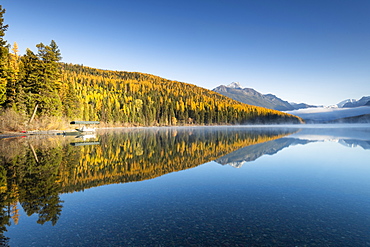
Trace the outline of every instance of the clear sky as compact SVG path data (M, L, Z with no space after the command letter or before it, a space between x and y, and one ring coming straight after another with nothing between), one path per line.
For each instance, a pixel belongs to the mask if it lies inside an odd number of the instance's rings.
M370 95L370 0L171 0L27 0L1 0L0 4L6 9L5 24L10 25L5 37L10 44L17 42L20 49L20 54L24 54L26 48L36 51L35 45L39 43L49 44L52 39L56 41L61 51L64 62L84 65L97 68L148 73L170 79L194 84L209 89L236 81L244 87L253 88L262 93L271 93L285 100L320 105L331 105L348 98L358 99L365 95Z

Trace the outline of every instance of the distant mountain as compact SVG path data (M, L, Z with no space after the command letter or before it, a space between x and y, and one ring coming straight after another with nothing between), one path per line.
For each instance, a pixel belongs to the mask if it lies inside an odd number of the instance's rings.
M295 110L301 109L312 108L316 108L321 107L323 106L309 105L305 103L296 103L290 102L290 103Z
M331 107L335 107L342 108L345 104L357 101L354 99L347 99L345 100L344 100L333 106Z
M369 106L370 104L370 96L363 96L362 98L358 100L354 99L347 99L342 101L337 104L329 106L330 107L346 108L350 108L364 106Z
M226 86L222 85L217 87L212 90L216 92L240 102L245 103L250 105L259 106L271 109L282 111L287 111L305 108L310 107L317 107L312 105L308 105L303 103L298 104L285 101L272 94L262 94L252 88L242 88L239 82L234 82Z
M277 98L271 97L267 97L264 95L251 88L241 88L239 83L233 83L227 86L223 85L216 87L213 91L240 102L251 105L264 107L266 108L273 109L281 111L286 110L293 110L293 109L288 102L285 102Z
M232 83L227 86L227 87L231 88L240 89L238 88L242 89L242 88L239 82L232 82Z
M303 103L294 103L285 101L272 94L263 94L251 88L243 88L238 82L234 82L226 86L222 85L217 87L212 90L237 101L251 105L258 106L281 111L301 117L308 123L369 123L370 105L370 96L365 96L358 100L354 99L346 99L336 104L325 107L321 106L311 105Z
M370 96L365 96L363 97L359 100L352 100L348 102L347 102L341 107L346 108L350 108L363 106L367 105L366 106L370 105Z

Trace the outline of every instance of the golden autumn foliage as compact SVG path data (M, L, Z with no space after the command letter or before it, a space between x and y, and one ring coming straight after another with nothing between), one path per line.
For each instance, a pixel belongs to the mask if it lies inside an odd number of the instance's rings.
M62 86L60 93L66 116L83 120L98 121L109 123L127 123L144 126L198 124L198 125L209 124L286 123L300 123L301 119L294 116L270 109L243 104L212 91L190 84L165 79L157 76L135 72L112 71L95 69L79 65L63 64Z
M190 84L166 79L153 75L135 72L101 70L79 65L68 64L57 62L60 57L60 52L56 44L53 40L50 45L37 44L39 52L35 54L29 50L22 56L9 53L7 57L10 72L4 89L3 100L0 100L0 119L3 120L0 126L0 130L40 129L38 125L45 126L52 118L59 122L66 122L75 120L94 121L100 121L103 125L126 126L165 126L188 125L257 124L296 123L303 123L302 119L292 115L270 109L244 104L212 91ZM16 120L5 123L8 114L17 115Z
M0 171L0 194L7 208L4 212L10 212L7 218L13 217L14 222L18 221L17 201L28 215L39 214L38 223L42 224L50 220L55 225L61 213L62 207L59 193L68 193L102 185L117 183L123 183L151 179L162 175L195 167L214 160L243 147L278 139L290 133L286 131L275 132L269 131L250 131L237 128L225 129L216 129L212 127L194 128L180 128L130 129L102 132L93 140L79 140L74 137L67 137L49 136L6 139L0 140L0 159L2 163ZM76 145L78 144L95 144L93 145Z

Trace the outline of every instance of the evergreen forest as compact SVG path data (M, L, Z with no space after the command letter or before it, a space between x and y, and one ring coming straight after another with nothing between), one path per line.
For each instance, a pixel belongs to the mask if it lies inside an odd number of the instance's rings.
M40 43L36 45L37 52L27 49L24 55L19 54L17 42L10 46L5 39L5 34L8 28L4 23L4 16L5 10L0 6L0 115L1 121L0 130L43 129L62 128L66 126L57 126L56 123L67 123L74 120L97 121L113 126L157 126L235 124L302 123L300 118L274 110L243 104L212 91L190 84L166 79L153 75L135 72L113 71L97 69L75 64L61 63L61 52L54 39L47 45Z

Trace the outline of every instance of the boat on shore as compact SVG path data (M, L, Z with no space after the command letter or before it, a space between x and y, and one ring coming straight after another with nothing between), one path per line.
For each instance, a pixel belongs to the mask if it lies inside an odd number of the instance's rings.
M95 132L95 128L91 128L84 126L80 128L75 129L79 132Z

